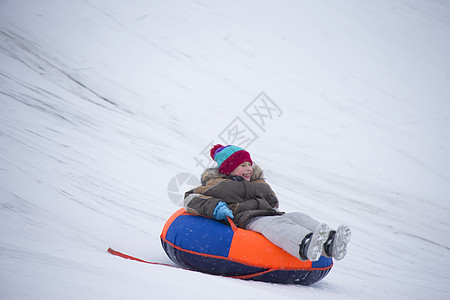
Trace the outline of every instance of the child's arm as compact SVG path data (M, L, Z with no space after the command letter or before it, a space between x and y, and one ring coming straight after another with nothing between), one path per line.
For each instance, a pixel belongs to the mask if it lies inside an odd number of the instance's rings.
M279 205L279 201L276 195L270 186L264 179L262 179L253 182L261 185L261 188L259 188L257 194L257 198L261 198L265 200L273 209L278 209Z
M189 190L191 191L186 192L184 200L184 207L187 212L190 213L207 216L207 217L214 218L214 210L219 202L223 201L221 199L194 193L194 190Z

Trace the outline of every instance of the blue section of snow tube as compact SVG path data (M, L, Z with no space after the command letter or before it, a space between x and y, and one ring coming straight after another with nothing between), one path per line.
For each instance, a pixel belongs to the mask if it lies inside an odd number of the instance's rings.
M316 261L312 262L312 268L325 268L330 266L333 262L332 258L327 257L323 256L322 255L318 261Z
M267 270L263 268L254 267L231 261L227 259L234 233L231 227L211 219L199 216L191 215L180 215L171 224L166 234L166 239L169 243L162 241L164 249L171 260L186 268L195 270L211 274L233 276L242 276L261 272Z
M233 237L233 232L231 227L211 219L199 216L189 215L182 215L175 219L172 223L166 234L166 239L174 245L176 245L185 250L217 256L228 257L228 255Z

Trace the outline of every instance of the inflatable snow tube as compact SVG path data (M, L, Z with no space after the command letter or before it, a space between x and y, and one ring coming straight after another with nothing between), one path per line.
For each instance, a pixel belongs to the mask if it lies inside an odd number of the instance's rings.
M161 236L162 245L167 255L172 261L185 268L210 274L275 283L310 285L324 278L330 271L333 265L332 259L322 256L317 262L301 261L270 242L262 235L258 233L230 226L209 218L187 213L184 209L180 209L169 218L164 227Z

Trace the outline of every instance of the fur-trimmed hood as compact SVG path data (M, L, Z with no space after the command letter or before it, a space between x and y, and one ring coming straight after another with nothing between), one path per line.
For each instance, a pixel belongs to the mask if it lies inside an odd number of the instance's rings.
M214 168L209 168L204 171L201 176L201 183L203 184L209 180L212 179L221 178L225 178L229 176L224 174L220 172L218 167L212 167ZM254 164L253 163L252 169L253 167L253 173L250 180L251 181L263 180L264 178L264 173L262 169L258 165Z

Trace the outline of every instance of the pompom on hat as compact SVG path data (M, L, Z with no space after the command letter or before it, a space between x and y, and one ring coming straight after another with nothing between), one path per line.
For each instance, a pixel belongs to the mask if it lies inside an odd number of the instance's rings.
M253 164L252 160L249 153L245 150L239 147L233 145L229 145L225 146L217 144L210 150L210 155L213 160L217 162L220 172L224 174L228 175L237 167L241 164L247 161Z

